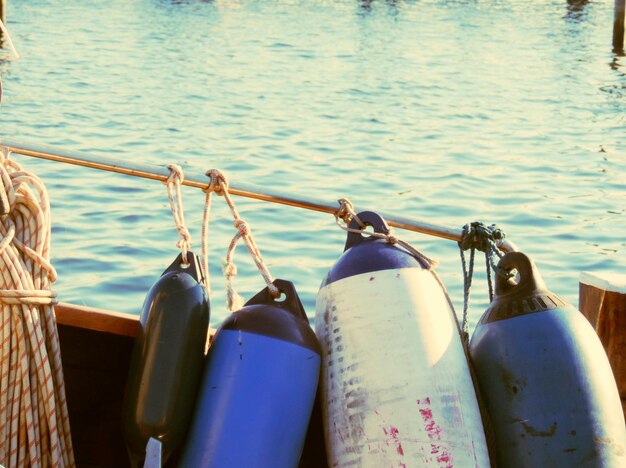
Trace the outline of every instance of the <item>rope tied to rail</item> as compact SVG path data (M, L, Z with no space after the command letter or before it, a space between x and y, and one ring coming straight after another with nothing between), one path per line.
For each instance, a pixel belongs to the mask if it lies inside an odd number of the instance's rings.
M49 261L50 249L50 208L46 190L41 180L9 159L9 151L0 153L0 237L0 312L1 316L0 339L1 344L0 365L0 464L7 467L35 466L74 467L74 461L63 377L58 334L53 306L58 299L50 287L56 279L56 273Z
M494 224L488 226L480 222L472 222L463 226L461 239L458 243L459 247L463 271L464 287L464 305L462 323L461 327L466 343L469 339L468 310L469 306L470 290L472 282L474 267L475 251L478 250L485 253L485 260L490 303L493 299L493 282L491 271L492 269L496 274L506 278L510 277L514 274L497 266L496 258L501 258L503 253L498 246L505 238L505 233ZM470 250L469 265L464 254L466 250Z
M407 242L395 236L391 227L388 234L371 231L365 231L367 226L359 219L350 200L343 198L338 200L340 206L334 215L336 223L340 229L346 232L359 234L386 240L390 244L399 246L406 250L409 254L413 256L428 270L433 270L437 265L437 261L428 257ZM360 229L354 229L349 227L349 223L353 219L360 225Z
M361 228L365 230L366 225L360 220L354 208L352 202L346 198L342 198L337 201L340 205L339 209L334 213L335 220L340 227L339 220L342 220L347 227L350 222L354 219Z
M176 227L179 234L180 238L176 245L181 250L183 261L189 264L188 252L191 248L191 236L185 222L184 213L184 209L182 201L181 185L184 180L184 173L181 167L175 164L171 164L166 167L170 170L170 175L164 183L166 186L171 209Z
M206 197L203 225L203 245L202 249L203 263L203 268L206 268L208 275L208 255L207 250L208 224L211 202L211 194L214 192L224 198L233 216L233 225L237 231L230 243L223 264L223 272L226 279L227 295L227 304L229 311L237 310L243 306L243 300L235 290L232 282L237 273L237 269L233 259L236 246L239 240L243 240L251 257L264 280L272 296L278 298L281 294L280 290L274 285L272 276L264 262L259 249L248 225L241 217L230 195L228 188L228 180L220 170L212 169L205 173L211 180L205 189Z

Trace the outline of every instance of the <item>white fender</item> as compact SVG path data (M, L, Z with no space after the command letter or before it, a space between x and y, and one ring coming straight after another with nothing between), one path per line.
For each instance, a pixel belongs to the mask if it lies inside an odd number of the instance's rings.
M490 463L480 412L453 310L444 289L432 272L417 267L375 271L351 276L323 285L318 294L316 313L316 330L323 348L323 362L321 394L329 465L333 467L353 466L372 467L489 467Z

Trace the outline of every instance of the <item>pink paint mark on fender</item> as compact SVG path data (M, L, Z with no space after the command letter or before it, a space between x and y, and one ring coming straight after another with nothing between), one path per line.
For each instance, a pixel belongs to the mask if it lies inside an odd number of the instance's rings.
M387 446L391 445L395 445L397 453L400 455L404 455L404 451L401 442L399 438L399 432L397 428L391 425L388 430L386 427L382 427L384 434L388 437L385 442Z
M404 455L404 453L401 442L400 442L398 434L399 432L397 428L395 427L391 427L390 430L391 431L391 435L396 445L397 454Z
M430 452L433 456L426 461L429 462L436 461L441 468L453 468L453 462L452 457L449 452L448 447L438 442L442 440L442 429L435 421L432 410L430 407L431 402L429 397L421 399L417 399L416 402L419 407L419 412L423 421L426 432L431 442L430 445L431 450Z

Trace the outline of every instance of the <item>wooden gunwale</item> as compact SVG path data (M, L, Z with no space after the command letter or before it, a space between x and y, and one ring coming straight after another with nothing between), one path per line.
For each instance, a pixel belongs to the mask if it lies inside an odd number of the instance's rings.
M139 324L139 316L130 314L85 306L61 302L55 306L55 313L58 325L63 325L101 332L110 333L117 335L131 337L135 338Z

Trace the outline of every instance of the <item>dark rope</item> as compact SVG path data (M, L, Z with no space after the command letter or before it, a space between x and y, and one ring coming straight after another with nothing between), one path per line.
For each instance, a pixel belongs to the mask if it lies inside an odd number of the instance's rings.
M487 279L489 294L489 301L492 302L493 300L494 292L493 281L491 275L491 263L487 255L485 255L485 263Z
M487 279L488 283L490 303L493 299L494 291L493 285L492 270L497 274L508 278L511 273L498 267L496 262L496 258L501 258L503 254L498 247L498 242L501 242L505 237L505 233L494 224L488 226L479 222L473 222L464 226L462 232L462 238L459 242L460 253L463 271L464 289L464 304L461 328L465 344L469 343L469 333L468 314L470 294L474 267L475 250L478 250L485 253ZM466 260L465 255L465 250L470 250L469 268Z

